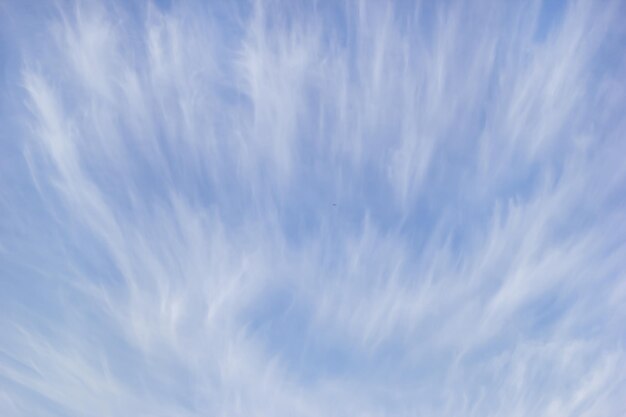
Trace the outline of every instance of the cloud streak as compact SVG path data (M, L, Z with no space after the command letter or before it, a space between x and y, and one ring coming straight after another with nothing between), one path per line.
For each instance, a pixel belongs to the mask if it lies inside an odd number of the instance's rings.
M16 1L0 6L2 78L0 167L0 413L9 416L322 416L622 416L625 380L626 258L624 139L625 80L623 3L579 1L512 4L321 2L306 5L277 1L220 3L143 2L133 5L115 1L46 4L38 11Z

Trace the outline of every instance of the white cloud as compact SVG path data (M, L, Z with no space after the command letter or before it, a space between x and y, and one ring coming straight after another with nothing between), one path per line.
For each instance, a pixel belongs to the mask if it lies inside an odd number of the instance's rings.
M286 415L581 416L620 415L626 387L624 368L625 231L622 210L626 179L622 159L624 91L623 32L618 24L623 5L570 1L560 10L538 1L527 4L423 4L416 6L354 2L303 5L261 1L245 4L68 4L36 12L16 3L3 8L2 20L28 23L35 31L3 30L19 47L23 65L5 80L1 120L18 119L23 124L2 130L1 161L16 160L0 169L0 294L0 411L7 415L181 416ZM0 56L10 51L3 41Z

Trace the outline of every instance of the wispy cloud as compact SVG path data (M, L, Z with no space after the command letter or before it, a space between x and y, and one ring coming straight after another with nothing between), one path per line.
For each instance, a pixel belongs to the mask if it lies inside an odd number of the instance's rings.
M17 0L0 6L2 78L0 172L0 413L9 416L294 416L505 416L619 416L625 412L626 364L624 321L626 317L626 180L623 111L626 107L623 3L566 2L410 4L354 1L301 4L278 1L233 2L56 2L34 8Z

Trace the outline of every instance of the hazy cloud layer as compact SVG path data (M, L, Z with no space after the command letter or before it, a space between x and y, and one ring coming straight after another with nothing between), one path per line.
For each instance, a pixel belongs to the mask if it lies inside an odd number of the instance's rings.
M326 1L186 2L63 1L34 3L14 0L0 4L0 374L0 415L11 416L623 416L626 412L626 60L625 3L621 1L439 2Z

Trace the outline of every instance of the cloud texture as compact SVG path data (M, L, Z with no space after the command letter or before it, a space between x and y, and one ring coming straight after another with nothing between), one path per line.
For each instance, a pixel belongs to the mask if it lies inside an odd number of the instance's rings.
M0 414L4 416L580 416L623 416L626 412L626 118L626 42L624 1L435 2L331 1L180 2L66 1L32 4L15 0L0 4L1 121L0 134Z

